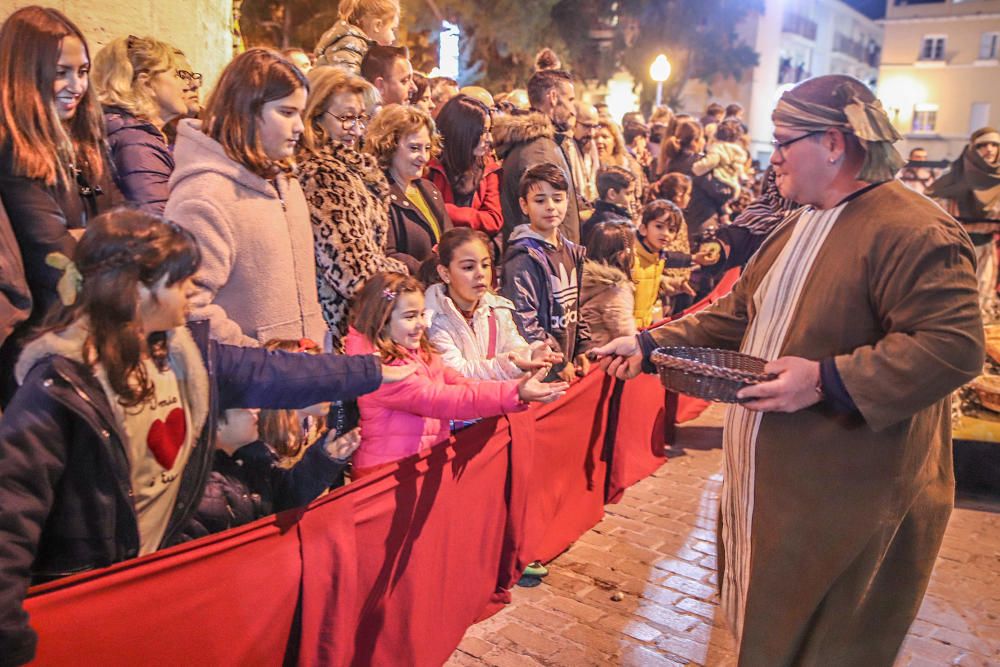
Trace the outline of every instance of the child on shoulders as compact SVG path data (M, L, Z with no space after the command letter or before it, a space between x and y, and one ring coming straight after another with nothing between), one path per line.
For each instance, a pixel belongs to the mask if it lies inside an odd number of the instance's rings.
M554 370L565 382L589 372L589 363L585 354L590 346L590 336L579 315L581 279L586 250L570 241L558 231L567 212L569 184L564 173L555 163L541 163L526 170L519 183L519 204L530 222L516 227L510 236L503 266L501 293L513 302L518 315L517 322L522 335L530 343L545 342L554 350L560 351L566 361Z

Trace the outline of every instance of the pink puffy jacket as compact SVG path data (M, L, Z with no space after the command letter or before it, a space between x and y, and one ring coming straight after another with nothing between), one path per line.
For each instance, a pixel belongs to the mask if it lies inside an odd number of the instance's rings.
M363 474L370 468L399 460L446 440L450 435L449 419L465 420L489 417L527 409L528 405L521 402L518 396L518 381L482 381L468 379L444 365L439 355L434 354L428 363L418 353L412 353L408 361L418 365L417 371L403 382L384 384L377 390L359 398L361 437L362 443L353 456L354 468ZM374 352L374 346L362 335L352 327L345 340L346 354L365 354Z

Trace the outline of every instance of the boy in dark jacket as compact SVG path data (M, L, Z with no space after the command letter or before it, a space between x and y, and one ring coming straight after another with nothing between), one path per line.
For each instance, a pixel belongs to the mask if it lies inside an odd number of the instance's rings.
M589 333L580 316L580 279L586 252L584 248L570 241L560 233L560 226L565 218L570 196L568 182L563 170L553 163L543 163L529 168L520 179L519 204L530 223L517 226L511 234L503 265L501 293L515 304L517 325L527 342L544 341L554 350L562 353L566 362L553 368L554 372L567 381L576 375L585 375L590 367L585 355L590 343Z
M336 438L336 431L330 431L327 437L308 448L302 458L291 468L281 467L277 453L258 437L258 409L237 408L224 411L218 418L213 465L202 499L194 516L175 541L184 542L246 524L274 513L306 505L329 488L342 485L342 472L349 461L349 457L360 444L360 432L357 428Z
M593 215L581 226L581 237L583 244L587 245L590 234L596 225L605 222L633 225L633 209L636 203L633 194L634 175L626 168L614 166L599 169L596 178L597 189L600 199L595 202Z

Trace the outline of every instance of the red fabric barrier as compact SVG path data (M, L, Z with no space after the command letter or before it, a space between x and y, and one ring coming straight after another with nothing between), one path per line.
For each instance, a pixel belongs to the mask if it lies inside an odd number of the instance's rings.
M217 535L95 572L68 578L34 588L25 604L40 640L35 665L281 665L299 593L301 566L298 537L294 528L281 534L273 517Z
M503 546L507 511L501 495L507 478L509 442L506 425L494 419L474 426L453 441L379 471L319 501L303 516L300 526L304 561L303 629L300 665L437 665L446 661L470 624L475 622L494 597Z
M617 381L615 388L618 400L611 400L610 410L609 429L614 428L608 449L611 460L605 502L617 503L626 488L646 477L657 469L666 461L665 446L667 442L667 434L665 430L665 405L666 393L656 375L642 375L627 382Z
M26 606L40 638L37 664L94 664L277 665L283 662L289 642L301 665L442 664L454 650L469 625L501 607L524 565L534 559L550 561L602 518L604 503L661 464L666 428L700 410L698 403L683 396L665 406L657 378L645 377L618 384L598 371L574 384L562 401L503 419L488 420L460 433L456 439L386 468L314 502L307 510L287 514L103 570L32 588ZM293 625L297 604L301 605L301 623Z
M519 567L523 567L534 560L547 561L556 557L603 517L606 466L602 457L607 419L607 407L614 381L597 369L570 388L565 399L537 409L534 431L534 446L530 452L515 440L512 446L511 458L528 457L530 468L514 463L512 485L518 486L525 475L529 476L526 519L523 542L519 556Z

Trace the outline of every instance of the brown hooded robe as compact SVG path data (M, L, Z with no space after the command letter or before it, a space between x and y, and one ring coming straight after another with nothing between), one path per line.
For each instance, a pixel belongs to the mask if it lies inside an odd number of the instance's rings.
M824 402L791 414L767 413L761 418L751 470L738 473L750 476L752 499L746 593L738 663L745 666L818 665L890 666L921 603L953 504L954 482L951 453L949 393L979 374L983 363L983 333L978 306L972 245L960 225L929 200L892 181L870 189L845 205L810 267L787 267L808 272L778 355L820 360L831 357L858 412L840 415ZM793 232L799 212L774 232L749 265L731 294L705 310L651 332L658 345L688 345L739 349L754 315L754 294ZM720 583L728 562L720 544ZM735 518L722 511L722 524Z

